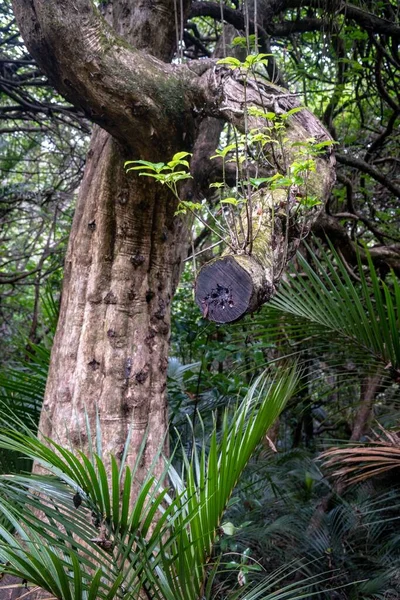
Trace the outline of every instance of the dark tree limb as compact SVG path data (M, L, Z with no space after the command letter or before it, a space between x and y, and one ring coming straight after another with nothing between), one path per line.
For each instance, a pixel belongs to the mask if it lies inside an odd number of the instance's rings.
M200 1L192 3L191 10L191 17L200 16L208 16L221 21L221 7L218 3ZM261 51L271 53L270 42L270 25L265 30L260 23L256 24L250 17L249 22L249 33L254 34L256 30ZM224 5L223 10L224 21L239 30L244 32L246 27L244 16L242 11L230 8ZM283 87L286 87L286 83L279 69L273 56L268 57L267 69L269 76L273 82ZM232 51L228 54L232 55Z
M377 57L375 63L375 79L378 90L381 96L397 115L400 113L400 106L388 92L386 88L385 84L382 79L382 67L383 55L378 45L377 50ZM374 36L371 35L370 37L373 44L375 40Z
M363 263L368 264L367 257L363 249L359 247L350 238L347 231L334 216L321 213L315 222L312 227L312 231L315 235L324 240L328 239L336 247L340 248L343 255L346 261L353 265L357 265L357 251L359 254L360 258ZM369 254L376 267L381 271L382 275L387 273L391 268L399 277L400 273L400 243L388 245L376 246L368 249Z
M359 221L363 223L367 228L376 238L381 244L385 244L385 239L390 239L398 241L400 238L386 233L381 231L376 227L375 223L363 215L356 212L340 212L333 215L336 219L346 219L355 222Z
M372 156L378 152L384 145L386 141L390 136L393 132L394 127L400 113L400 108L399 111L394 111L390 117L388 121L387 125L383 132L373 141L367 150L364 157L365 162L371 162Z
M395 184L386 176L379 170L374 167L370 164L361 159L355 158L342 154L336 154L336 159L338 163L357 169L362 172L367 174L380 183L390 191L396 196L400 198L400 187Z
M190 18L202 16L207 16L219 21L221 18L221 5L215 2L209 2L199 1L197 2L193 2L190 11ZM224 5L223 8L223 16L225 21L239 30L244 31L245 27L245 19L242 11L234 9ZM270 30L265 30L258 24L258 32L260 36L266 38L270 34ZM250 21L250 33L254 33L254 21Z
M343 15L348 19L354 20L359 26L368 31L395 37L400 39L400 26L392 21L380 17L364 9L348 3L325 2L323 7L325 11ZM300 8L309 7L317 9L321 9L321 4L320 0L284 0L281 4L281 10L292 8Z
M257 22L257 32L262 38L273 37L286 37L296 33L301 33L311 31L318 31L326 27L326 23L323 19L313 18L306 18L299 20L289 20L278 23L268 22L264 28ZM191 18L201 16L207 16L220 21L221 15L221 8L219 4L215 2L206 2L200 1L192 3L190 14ZM241 10L231 8L224 5L223 10L224 20L232 25L239 30L245 30L245 21L243 13ZM250 33L254 35L255 29L255 23L251 18L249 22L250 28Z
M320 0L283 0L279 2L269 0L263 10L265 15L264 22L269 23L265 26L264 33L276 37L285 37L291 34L319 30L327 25L323 19L312 18L276 23L271 22L271 17L275 16L290 8L302 8L307 7L321 9ZM359 7L347 3L341 4L326 2L323 8L327 13L342 14L348 19L354 20L364 29L372 32L396 37L400 37L400 27L392 21L380 17ZM192 3L191 16L209 16L219 20L221 12L219 4L215 2L204 2L200 1ZM239 29L244 30L244 17L241 11L224 6L224 19ZM251 26L254 34L254 22L251 22Z

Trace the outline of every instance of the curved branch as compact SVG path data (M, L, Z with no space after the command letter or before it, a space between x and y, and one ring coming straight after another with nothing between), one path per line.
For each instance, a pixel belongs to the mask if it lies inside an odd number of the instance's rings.
M393 22L379 17L356 6L344 2L342 7L338 7L336 3L324 3L324 9L327 13L342 14L348 19L354 20L364 29L378 33L396 37L400 37L400 26ZM301 20L285 21L281 23L271 23L269 19L264 31L269 35L279 37L285 37L293 33L319 30L326 25L324 19L312 18L306 18ZM267 2L268 13L277 15L290 8L301 8L308 7L321 9L321 0L284 0L283 2ZM220 20L220 4L212 2L197 1L192 4L191 16L208 16ZM238 29L244 29L244 18L241 11L224 6L224 19ZM254 22L249 23L254 30Z
M361 214L354 212L340 212L333 215L336 219L344 219L351 220L356 222L359 221L363 223L367 228L376 238L381 244L385 244L385 238L398 241L400 238L380 231L371 220Z
M192 2L190 17L207 16L219 21L221 20L221 7L218 3L201 1ZM231 8L223 5L223 13L224 21L242 32L246 29L245 19L242 11ZM275 25L270 25L265 29L259 24L257 24L257 34L258 38L261 43L261 49L270 54L270 44L269 35L275 31ZM267 70L272 80L283 87L287 86L276 64L274 57L269 56ZM255 24L253 20L249 19L249 33L254 34L256 30ZM287 34L294 32L291 29Z
M400 26L393 22L380 17L361 8L346 2L340 4L333 2L326 2L323 7L326 12L333 12L335 15L342 14L348 19L354 20L359 26L368 31L400 38ZM321 9L321 4L320 0L287 0L281 3L281 10L292 8L302 8L309 7L317 9Z
M375 78L378 90L381 96L397 115L400 111L400 107L390 95L386 89L382 79L382 72L381 72L383 56L381 50L377 46L377 55L375 65ZM371 36L371 40L374 41L374 36Z
M390 117L387 124L386 128L371 144L367 150L365 154L364 159L366 162L370 162L372 155L382 148L385 142L393 132L393 130L399 115L399 112L394 111Z
M202 16L210 17L216 20L221 20L221 8L219 4L215 2L197 1L192 3L190 14L190 18ZM223 8L223 12L224 20L239 30L245 30L245 20L242 11L234 9L224 5ZM267 37L270 32L269 29L265 30L258 25L258 33L263 37ZM254 22L250 20L250 33L254 33Z
M258 22L257 25L257 32L262 38L266 38L268 35L274 37L286 37L294 33L298 33L321 30L327 23L322 19L312 18L306 18L301 20L290 20L279 23L268 23L264 29ZM208 2L200 0L193 3L191 8L190 17L208 16L217 20L221 20L221 8L219 4L215 2ZM245 30L245 21L244 16L241 10L234 9L224 5L223 10L224 20L239 30ZM249 32L254 34L255 30L254 21L250 19L249 24Z
M364 250L355 244L350 238L345 228L339 222L336 218L325 213L321 213L312 228L312 232L317 236L323 239L327 238L333 243L335 247L339 247L346 261L355 265L357 264L357 250L363 263L367 264L368 260ZM386 273L391 269L398 275L400 275L400 244L396 243L388 246L376 246L368 249L368 253L376 266Z
M263 303L270 299L286 265L324 206L334 182L334 159L332 150L315 154L315 171L309 173L306 180L298 186L283 187L274 189L248 190L242 213L231 217L233 235L231 252L225 251L222 256L203 266L196 280L196 301L203 313L203 317L220 323L232 322L255 310ZM316 117L300 105L297 94L292 94L263 79L251 80L239 69L232 71L220 66L204 76L205 87L214 100L215 116L224 116L241 130L252 130L267 131L276 139L266 142L263 148L266 164L272 165L280 172L286 173L289 166L297 157L297 147L311 138L320 142L332 140ZM268 121L263 117L247 111L248 106L260 108L264 111L273 112L276 117L285 116L284 132L272 132ZM320 202L313 207L302 207L301 197L316 196Z
M400 187L394 184L389 178L382 174L382 172L375 168L370 164L361 159L354 158L341 154L336 154L337 162L345 165L351 167L355 168L369 175L374 179L380 183L389 190L395 195L400 198Z
M188 147L184 142L194 129L192 109L196 102L190 95L187 84L195 75L187 69L177 68L140 51L136 50L119 37L96 10L90 0L48 0L44 2L37 0L13 0L14 12L22 34L31 53L48 76L54 86L76 106L81 107L87 116L121 141L137 150L140 143L141 155L146 155L150 146L154 157L154 148L163 148L165 153L173 153L174 147ZM170 148L166 147L165 140L170 140Z
M15 14L30 51L48 75L57 89L75 105L81 107L90 118L140 156L157 159L157 152L163 156L171 155L179 149L190 149L195 129L195 116L214 116L237 123L238 117L233 106L227 109L215 100L227 92L229 85L234 95L239 93L235 101L241 107L239 120L243 121L243 84L238 87L230 70L225 68L224 77L216 77L211 68L216 64L211 60L194 61L182 66L167 64L134 48L118 37L100 14L96 12L90 0L46 0L13 0ZM271 86L274 106L279 106L280 99L286 98L282 111L288 110L295 105L287 100L292 96L276 86ZM211 76L200 77L206 71L211 72ZM253 94L259 97L258 85ZM316 137L323 131L319 126Z

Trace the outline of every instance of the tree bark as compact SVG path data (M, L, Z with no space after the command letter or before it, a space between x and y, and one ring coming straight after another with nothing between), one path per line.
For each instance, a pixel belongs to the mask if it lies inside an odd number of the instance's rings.
M175 203L165 189L158 189L144 178L126 176L123 167L126 156L117 142L106 132L96 128L93 138L76 210L65 266L64 284L58 329L55 339L40 428L42 433L66 446L82 447L87 450L86 414L93 428L98 410L104 456L121 453L131 425L132 433L128 463L134 462L146 431L148 436L141 469L146 474L154 456L167 431L165 392L170 321L170 303L179 275L181 259L187 247L187 235L183 221L174 216Z
M182 80L174 74L179 70L165 63L173 54L176 40L172 0L160 2L158 11L145 3L133 6L126 0L108 2L105 21L87 0L64 1L14 0L14 12L29 49L60 92L85 111L90 118L105 129L96 128L93 135L75 214L66 259L60 318L54 343L40 426L41 433L64 445L88 450L87 420L94 436L97 411L101 428L104 457L120 456L131 427L132 433L127 463L133 465L146 431L147 440L137 479L144 477L167 433L166 378L170 329L170 303L179 278L181 260L187 249L188 232L183 219L175 216L176 203L170 192L148 179L125 173L123 165L129 159L168 160L174 152L193 146L195 131L194 120L182 90ZM190 4L183 2L184 13Z
M312 154L311 139L318 143L332 141L330 135L312 113L304 108L285 119L284 133L279 129L274 132L273 125L263 118L247 116L247 131L267 132L275 139L264 146L264 151L276 173L290 176L290 166L297 160L304 160L304 154L298 154L299 145L304 150L308 143L315 165L315 170L310 170L300 185L292 185L272 190L268 189L252 192L245 198L246 206L236 220L231 220L230 230L237 234L230 235L230 250L225 251L222 256L206 264L200 271L196 281L196 301L202 311L204 317L219 323L233 322L256 310L274 294L287 263L295 253L301 241L308 233L324 207L335 181L334 167L335 161L331 148ZM213 73L213 83L208 88L219 90L222 97L218 106L239 129L244 130L243 109L243 97L250 106L261 108L266 113L270 112L278 118L301 106L296 96L273 84L263 81L249 82L240 70L231 75L221 69ZM313 196L319 203L309 208L303 199Z
M352 432L350 439L351 442L359 442L365 433L366 433L371 420L374 402L379 389L382 378L382 374L379 372L373 375L365 376L361 382L360 391L360 399L358 408L355 417L353 425Z
M32 53L58 89L103 129L95 126L75 213L66 260L59 322L52 351L50 370L39 429L42 435L50 437L63 446L88 452L87 422L90 426L93 445L97 440L97 417L100 424L103 457L108 465L111 455L121 458L124 446L131 431L127 462L132 468L146 435L146 442L134 486L146 476L157 452L166 441L168 431L166 394L171 302L187 247L189 220L174 216L177 202L169 191L148 179L125 173L124 162L129 159L168 160L174 152L194 147L195 123L182 92L182 82L174 76L172 67L162 62L171 58L176 41L172 0L162 0L156 12L150 3L133 4L127 0L109 2L106 16L109 25L96 14L91 2L35 1L15 0L14 8L21 30ZM43 599L47 593L40 591L33 597ZM154 475L159 474L162 466L159 460ZM126 41L135 42L136 48L129 46ZM19 597L19 590L14 590L14 597Z

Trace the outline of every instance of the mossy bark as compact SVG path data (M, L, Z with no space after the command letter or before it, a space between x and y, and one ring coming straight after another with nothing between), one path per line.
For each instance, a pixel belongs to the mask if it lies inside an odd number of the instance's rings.
M247 125L249 131L253 129L274 134L275 139L265 144L264 151L277 174L291 175L291 164L307 155L307 144L313 161L312 166L297 185L287 185L283 188L258 190L245 199L247 206L230 225L230 232L237 232L230 241L231 249L208 263L200 270L196 283L196 300L205 318L222 323L235 321L256 310L274 294L288 262L324 208L335 180L335 160L331 147L313 152L313 144L332 141L330 135L311 112L304 108L285 119L285 129L274 131L272 123L258 117L249 117ZM246 97L249 105L261 108L265 112L272 112L277 117L287 114L291 109L299 107L298 98L268 82L257 82L257 89L246 90ZM239 108L245 82L242 74L227 80L227 75L221 71L217 85L223 94L220 100L230 118L243 130L243 108ZM309 197L313 199L314 205L307 206ZM299 155L298 147L303 150Z

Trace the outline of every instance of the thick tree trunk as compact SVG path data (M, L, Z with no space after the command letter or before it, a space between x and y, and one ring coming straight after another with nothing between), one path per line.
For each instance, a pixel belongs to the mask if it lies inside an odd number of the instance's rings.
M179 277L182 256L187 252L188 232L183 220L174 216L176 203L169 191L150 180L124 171L124 161L131 159L167 160L178 150L191 149L194 141L194 123L190 110L185 114L182 83L172 75L171 67L163 62L172 58L176 42L172 0L161 0L155 9L151 3L132 4L131 0L114 0L107 3L106 20L120 37L113 40L114 33L98 16L91 2L15 0L14 9L29 48L57 88L75 104L81 106L89 117L105 129L95 128L77 204L66 260L60 316L52 353L50 369L39 430L65 447L88 449L87 421L95 443L97 413L101 428L103 456L108 463L111 453L119 459L131 430L127 464L134 465L146 434L146 446L137 472L136 487L146 475L160 446L165 443L168 429L166 395L171 299ZM45 598L47 593L40 591L31 598ZM185 0L180 6L187 11L188 4ZM12 597L20 597L20 590L15 590Z
M102 430L102 443L105 456L121 453L131 426L132 433L128 462L132 463L136 457L146 431L148 436L141 468L145 474L167 432L167 419L165 395L171 299L178 280L181 258L187 247L187 238L182 221L174 216L174 201L166 189L156 188L151 181L124 173L123 164L126 159L117 143L105 132L97 128L94 133L76 210L66 261L60 318L54 345L40 427L41 432L66 446L87 448L85 417L87 413L94 435L97 410Z
M74 219L66 261L60 317L53 348L49 375L39 431L64 445L88 449L86 414L94 437L97 411L101 427L104 457L121 454L132 427L127 464L134 462L146 431L147 441L140 469L145 475L167 432L166 399L165 395L170 327L170 302L179 277L181 258L187 247L187 232L182 220L174 216L176 203L169 191L148 179L124 172L124 161L136 158L167 160L186 143L193 143L193 119L186 123L181 82L172 76L171 67L162 61L169 61L174 53L176 39L172 0L160 0L157 11L152 4L133 4L128 0L111 0L104 4L106 23L87 0L47 2L15 0L14 8L21 29L32 52L59 90L85 110L89 117L109 131L95 128ZM186 13L189 3L185 0L179 7Z

